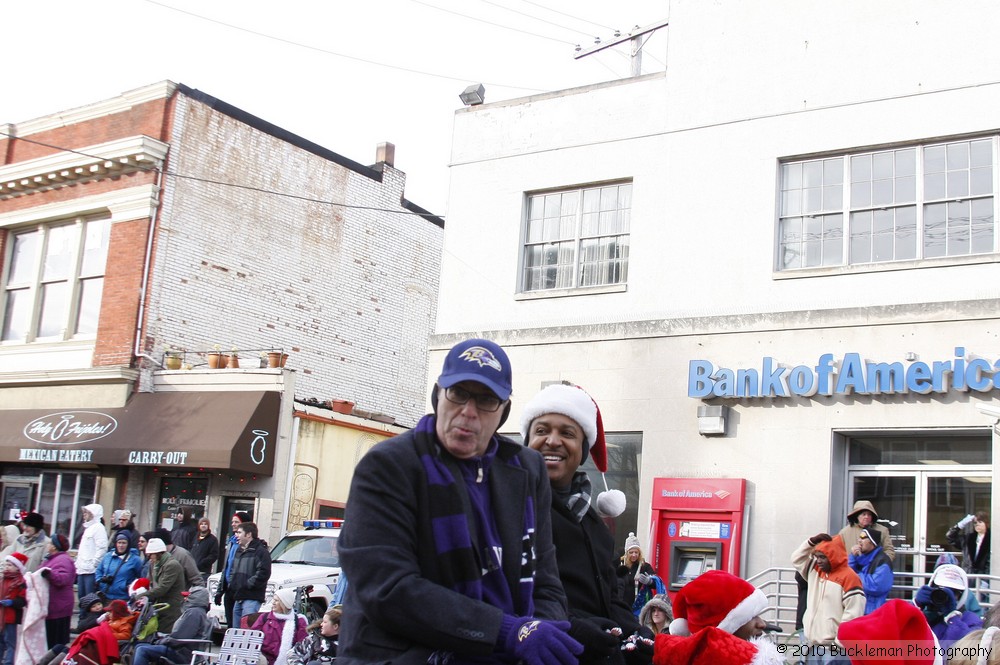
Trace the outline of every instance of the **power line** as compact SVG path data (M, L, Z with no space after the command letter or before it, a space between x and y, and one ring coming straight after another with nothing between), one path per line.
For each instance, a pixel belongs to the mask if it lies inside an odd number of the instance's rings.
M422 5L440 11L478 22L540 38L565 44L575 46L574 42L563 40L509 26L504 25L444 8L419 0L409 0L417 4Z
M539 21L559 28L565 30L589 37L593 37L593 35L554 22L523 12L502 5L491 0L481 0L479 1L519 15L527 17L533 20Z
M282 43L329 55L384 68L396 70L419 75L467 83L477 78L461 77L441 74L394 65L337 52L272 35L229 23L165 4L156 0L143 0L147 3L236 30ZM524 90L530 92L546 92L546 90L494 82L482 81L484 84L516 90Z
M144 172L162 173L163 175L180 179L233 188L292 199L304 202L320 204L355 210L363 210L399 214L412 215L424 218L437 218L444 219L443 216L428 212L424 213L403 209L397 210L371 206L355 205L272 190L248 185L226 182L195 176L187 175L153 166L147 166L136 164L137 169ZM106 160L104 157L61 146L55 145L0 131L0 135L13 140L18 140L61 151L86 157L90 159Z
M569 18L587 23L593 26L612 31L615 29L601 24L600 24L566 13L557 10L552 8L530 0L522 0L520 1Z

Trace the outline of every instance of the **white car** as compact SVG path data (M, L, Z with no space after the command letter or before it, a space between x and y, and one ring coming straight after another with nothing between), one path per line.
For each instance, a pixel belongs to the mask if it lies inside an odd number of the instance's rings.
M321 617L329 605L340 574L340 567L337 545L342 519L330 520L306 520L303 530L288 532L270 551L272 562L271 574L265 593L265 601L260 611L269 611L273 594L277 589L288 587L309 589L308 605L296 609L307 615L310 620ZM208 589L213 600L208 616L215 618L221 627L227 627L223 605L214 603L214 598L219 586L222 573L215 573L208 578Z

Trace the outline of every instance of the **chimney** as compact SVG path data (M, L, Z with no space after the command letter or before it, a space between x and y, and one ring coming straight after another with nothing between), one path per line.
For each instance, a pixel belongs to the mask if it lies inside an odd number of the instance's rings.
M377 144L376 155L376 164L383 163L391 167L394 167L394 161L395 147L393 143L389 142L385 142Z

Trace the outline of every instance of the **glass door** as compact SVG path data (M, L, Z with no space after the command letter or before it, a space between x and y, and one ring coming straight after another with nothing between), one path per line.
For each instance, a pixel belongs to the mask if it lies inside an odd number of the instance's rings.
M857 471L849 473L849 507L857 500L870 500L879 513L879 523L888 529L897 553L893 567L896 574L896 589L890 597L909 597L913 589L922 585L943 554L950 553L960 560L962 556L946 540L945 535L949 528L964 516L980 510L989 511L991 500L991 473L984 470L966 470L953 468L909 471Z

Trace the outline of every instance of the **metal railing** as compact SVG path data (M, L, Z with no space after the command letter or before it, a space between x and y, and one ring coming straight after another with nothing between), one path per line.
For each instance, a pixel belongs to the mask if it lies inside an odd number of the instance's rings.
M795 568L774 567L761 571L746 580L762 591L768 599L769 605L762 617L765 621L779 625L784 635L791 635L795 630L795 620L798 602L798 585L795 579ZM895 581L888 598L912 599L917 589L926 584L930 577L931 573L909 572L894 572ZM986 601L980 602L985 611L1000 599L1000 576L990 575L968 574L970 591L986 597ZM986 580L990 588L979 588L979 580Z

